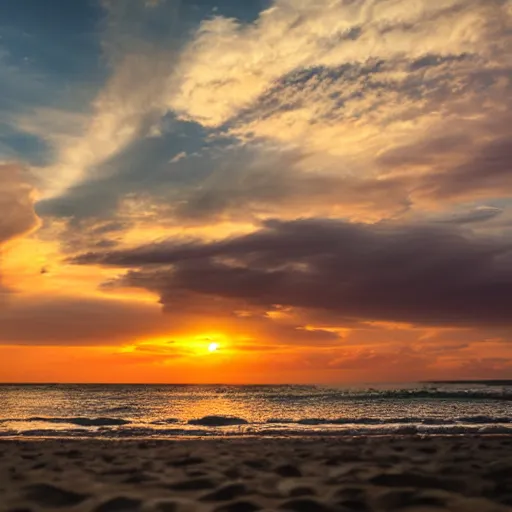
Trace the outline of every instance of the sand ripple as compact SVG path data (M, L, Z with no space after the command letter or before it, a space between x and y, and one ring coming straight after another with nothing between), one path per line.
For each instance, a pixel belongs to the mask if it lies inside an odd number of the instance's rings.
M297 512L512 512L512 437L413 437L288 439L218 439L175 441L110 441L90 440L0 441L0 511L5 512L203 512L246 512L278 510Z

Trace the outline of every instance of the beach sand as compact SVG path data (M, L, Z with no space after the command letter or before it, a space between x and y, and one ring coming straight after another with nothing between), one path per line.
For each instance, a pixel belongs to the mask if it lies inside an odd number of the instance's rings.
M287 510L301 512L346 511L456 512L512 511L512 437L507 437L393 437L356 438L232 439L137 441L66 440L0 441L0 507L2 511L20 512L58 510L108 512L135 511L181 512L194 511L249 512L257 510Z

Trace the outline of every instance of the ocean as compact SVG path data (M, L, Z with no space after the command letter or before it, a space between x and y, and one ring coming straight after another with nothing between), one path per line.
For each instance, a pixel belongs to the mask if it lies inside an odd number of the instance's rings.
M0 385L0 437L156 438L202 436L259 436L378 435L415 434L428 435L451 434L512 434L512 381L488 382L428 383L336 387L293 385L120 385L9 384Z

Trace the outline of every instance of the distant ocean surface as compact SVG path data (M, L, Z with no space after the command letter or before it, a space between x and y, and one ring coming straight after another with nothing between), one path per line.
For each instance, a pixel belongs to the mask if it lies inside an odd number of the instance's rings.
M399 385L373 385L355 387L289 386L159 385L0 385L0 437L62 437L137 438L229 435L234 436L354 435L419 434L512 434L512 381L496 382L439 383Z

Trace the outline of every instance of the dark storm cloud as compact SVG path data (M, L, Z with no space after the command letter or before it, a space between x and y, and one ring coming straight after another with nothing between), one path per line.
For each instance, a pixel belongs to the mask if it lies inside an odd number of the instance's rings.
M481 237L456 225L411 226L383 223L375 225L351 224L339 221L321 220L300 220L291 222L271 221L254 234L212 243L193 242L186 244L161 243L141 247L132 251L125 251L83 254L74 261L80 264L95 263L135 268L122 279L121 284L142 287L160 293L164 305L178 292L235 299L267 307L277 304L331 312L347 318L395 321L444 325L487 324L510 324L512 303L512 244Z

